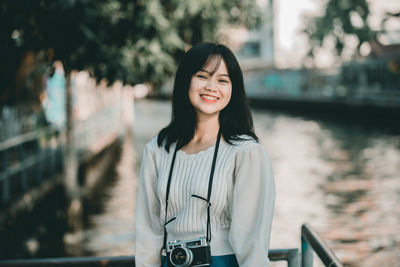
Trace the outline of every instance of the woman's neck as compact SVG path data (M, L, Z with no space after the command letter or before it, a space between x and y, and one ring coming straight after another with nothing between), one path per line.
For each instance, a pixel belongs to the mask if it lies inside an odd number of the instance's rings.
M202 140L206 141L206 140L210 139L215 141L219 130L219 121L217 120L210 120L208 121L202 121L198 122L195 131L194 135L193 140L201 141Z
M214 145L215 145L219 128L220 127L218 117L214 118L210 118L199 120L197 124L193 138L189 143L181 149L188 154L194 154L206 149Z

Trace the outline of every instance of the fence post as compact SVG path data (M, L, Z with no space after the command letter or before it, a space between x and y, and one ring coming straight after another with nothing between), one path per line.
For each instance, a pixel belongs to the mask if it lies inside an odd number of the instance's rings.
M43 179L42 175L43 167L43 152L40 143L40 136L39 138L35 138L34 143L35 141L35 157L38 159L35 165L35 175L36 180L35 182L39 185L41 184Z
M8 151L6 150L7 151L3 151L2 163L2 169L1 167L2 173L1 171L2 176L0 176L0 183L2 179L2 183L3 185L2 190L2 196L1 200L3 204L7 202L9 200L10 196L10 191L9 193L10 187L9 181L8 166Z
M26 169L22 169L20 173L20 180L23 193L24 192L28 189L28 183ZM24 144L22 143L18 145L18 149L19 159L20 162L24 162L25 158L26 158L25 156L26 152L25 154Z
M306 239L302 236L301 239L302 260L302 267L312 267L313 265L313 250L312 248Z
M299 257L299 253L297 249L293 252L293 251L289 254L288 258L287 262L288 260L288 267L300 267Z

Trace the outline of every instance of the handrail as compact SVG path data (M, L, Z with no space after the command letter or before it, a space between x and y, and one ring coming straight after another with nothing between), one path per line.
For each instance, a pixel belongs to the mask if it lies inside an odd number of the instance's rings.
M283 260L287 261L288 265L286 266L291 267L298 267L300 263L299 260L299 251L296 247L291 249L277 249L269 250L268 258L272 261L283 261Z
M312 266L312 250L308 248L310 244L311 247L319 257L324 264L329 267L343 267L342 263L339 260L334 253L328 246L320 236L307 224L303 224L301 228L302 252L302 267L307 267Z
M313 251L317 254L325 266L330 267L344 267L331 249L326 244L320 236L307 224L303 224L301 228L302 250L302 261L300 266L299 257L299 252L297 248L285 249L275 249L269 250L268 258L272 261L288 261L288 267L299 267L297 266L308 267L313 266ZM89 266L116 267L135 266L135 256L113 256L111 257L72 257L56 258L34 259L26 259L0 260L0 267L6 267L29 266L27 267L52 266L64 267L71 266L80 266L84 267Z
M66 257L54 258L32 259L28 259L6 260L0 261L0 267L6 267L27 266L32 267L36 266L38 267L55 266L59 267L66 266L64 267L73 266L80 266L84 267L88 266L93 267L97 266L106 267L130 267L135 266L135 260L134 256L114 256L110 257Z
M34 140L41 136L46 135L53 134L58 132L57 128L53 126L48 126L39 129L12 137L7 139L0 142L0 151L2 151L21 144L26 142Z
M43 179L44 171L49 175L53 174L57 171L57 167L62 165L62 156L58 156L62 150L63 134L57 127L51 125L45 127L9 138L0 142L0 191L0 205L8 203L14 196L20 196L21 192L16 191L16 193L12 192L11 179L14 179L14 184L16 184L23 193L27 191L31 185L41 184ZM32 148L26 150L26 145L30 142L35 142ZM28 173L34 171L34 174L28 176ZM14 157L10 161L10 154ZM53 140L56 140L55 146ZM46 161L46 166L43 165Z
M130 267L135 266L135 256L113 256L111 257L71 257L57 258L35 259L27 259L5 260L0 260L0 267L43 267L51 266L64 267L70 266L79 267L77 266L86 267L88 266L93 267L99 266L104 267ZM288 266L298 267L298 249L277 249L275 250L270 250L268 256L271 261L275 261L288 260Z

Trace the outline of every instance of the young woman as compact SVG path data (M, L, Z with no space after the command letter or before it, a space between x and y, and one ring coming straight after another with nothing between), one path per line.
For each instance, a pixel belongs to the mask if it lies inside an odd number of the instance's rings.
M254 132L252 118L245 94L241 69L233 53L224 45L209 43L204 43L193 47L186 53L177 70L173 89L172 120L154 139L145 146L139 181L136 211L136 229L135 256L136 266L209 266L239 266L254 267L269 266L268 253L275 196L274 182L270 159Z

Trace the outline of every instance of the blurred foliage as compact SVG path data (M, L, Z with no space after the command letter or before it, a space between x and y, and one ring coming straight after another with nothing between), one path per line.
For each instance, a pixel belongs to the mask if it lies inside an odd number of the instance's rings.
M399 18L400 20L400 12L386 12L383 19L381 23L381 27L383 30L384 33L385 31L385 25L387 22L389 20L394 18L398 20Z
M346 43L346 38L350 36L356 37L357 41L357 47L355 53L359 55L361 46L364 42L368 42L372 40L376 40L376 33L369 27L367 19L370 14L370 11L367 0L328 0L325 4L324 12L321 16L313 17L308 17L303 31L308 36L310 43L310 49L307 56L313 58L317 50L324 45L324 41L328 38L332 39L334 43L336 55L338 56L342 56Z
M194 45L204 40L217 40L221 39L220 33L217 28L222 28L228 25L246 25L250 27L254 27L259 26L261 17L261 11L254 0L188 0L184 1L180 0L162 0L161 2L164 8L167 18L177 30L180 38L188 45Z
M86 0L0 0L0 103L18 102L26 94L27 85L16 94L18 81L27 75L17 76L21 68L25 68L26 54L35 55L30 62L35 66L36 75L43 76L46 66L57 60L62 61L67 74L72 70L87 70L99 81L105 79L110 84L117 80L130 84L149 82L156 85L162 83L175 69L176 64L187 47L205 40L217 41L219 29L227 25L238 24L250 26L256 26L260 19L260 12L254 0Z

